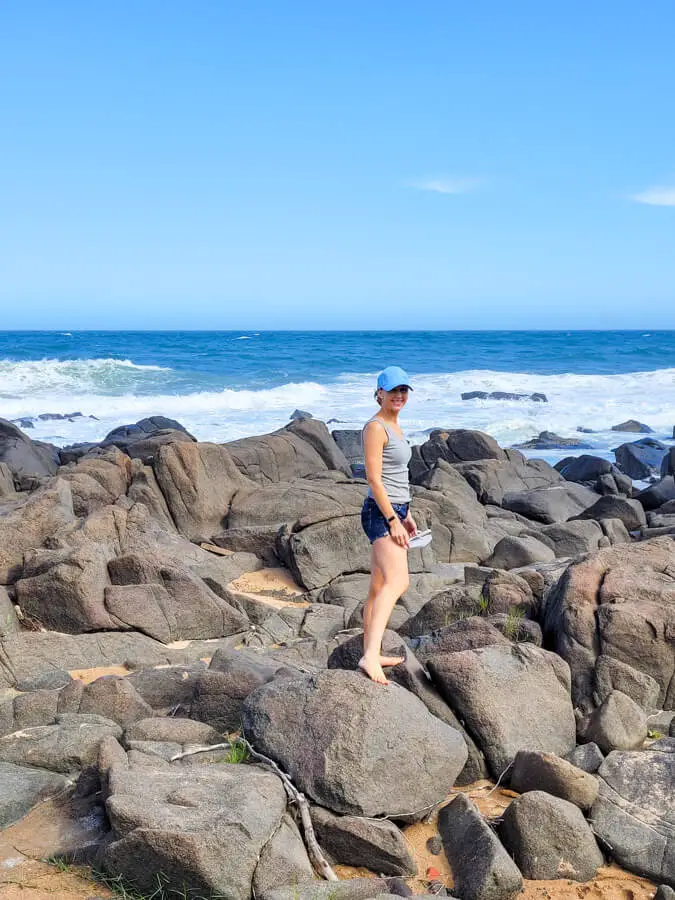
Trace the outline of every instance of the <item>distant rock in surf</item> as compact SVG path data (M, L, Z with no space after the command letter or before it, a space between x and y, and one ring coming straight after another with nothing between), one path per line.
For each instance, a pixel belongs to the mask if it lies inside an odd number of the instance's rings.
M537 391L531 395L499 391L494 391L489 393L484 391L472 391L461 394L461 400L470 400L479 399L484 400L488 399L493 400L517 400L528 399L535 402L548 402L546 395Z
M290 415L290 420L309 419L313 418L312 413L298 409L297 409Z
M647 425L636 420L628 420L612 427L611 430L617 432L622 432L648 434L653 433L653 429Z
M527 449L550 450L573 448L582 449L592 449L592 445L579 440L575 438L565 438L560 436L555 433L547 431L543 431L535 438L523 443L513 445L515 449Z

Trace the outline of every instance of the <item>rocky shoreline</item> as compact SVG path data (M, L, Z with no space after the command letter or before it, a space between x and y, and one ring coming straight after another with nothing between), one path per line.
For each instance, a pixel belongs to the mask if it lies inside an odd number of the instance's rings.
M563 460L554 468L473 430L436 430L414 451L410 466L414 516L434 533L432 546L410 553L411 584L392 616L385 647L406 657L384 689L356 672L369 549L358 519L366 488L356 435L301 416L275 433L219 444L197 442L179 423L159 416L116 429L102 443L60 449L37 441L0 419L0 835L5 837L49 807L60 820L48 856L89 865L146 896L176 896L311 900L321 896L350 900L450 888L463 900L502 900L540 882L591 884L609 861L660 886L660 900L672 900L675 880L675 451L647 437L627 445L614 464L588 454ZM404 835L413 823L434 822L440 863L422 870ZM487 779L509 790L499 815L486 815L467 787ZM277 771L256 754L276 763L308 801L309 832ZM313 834L331 872L352 866L358 877L325 882L317 873ZM6 871L31 856L0 845ZM640 491L631 479L654 481Z

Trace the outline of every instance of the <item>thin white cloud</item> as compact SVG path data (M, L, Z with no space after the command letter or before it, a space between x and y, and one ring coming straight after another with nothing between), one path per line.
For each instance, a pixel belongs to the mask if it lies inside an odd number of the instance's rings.
M649 188L631 197L633 201L643 204L657 206L675 206L675 186L664 186L663 185Z
M454 195L470 193L478 188L481 184L483 180L477 178L461 177L452 177L448 178L440 178L412 181L409 186L420 190L434 192L447 195Z

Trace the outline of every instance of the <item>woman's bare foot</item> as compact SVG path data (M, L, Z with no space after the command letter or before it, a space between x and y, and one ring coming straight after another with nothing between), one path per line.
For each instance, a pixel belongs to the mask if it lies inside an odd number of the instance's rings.
M390 684L384 673L381 665L379 659L373 660L363 656L358 663L359 668L368 675L369 678L377 683L385 685Z
M392 657L388 656L380 656L379 659L380 665L383 667L391 667L399 665L404 662L405 658L401 656Z

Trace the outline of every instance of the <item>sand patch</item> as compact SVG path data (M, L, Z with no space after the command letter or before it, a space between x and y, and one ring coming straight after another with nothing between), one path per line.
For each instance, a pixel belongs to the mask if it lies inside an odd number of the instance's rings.
M274 568L270 567L252 572L244 573L228 585L228 589L236 593L271 606L277 608L292 606L303 608L309 606L308 602L300 599L304 593L303 589L295 582L288 570L281 568Z
M114 895L106 888L90 879L88 868L70 867L65 871L61 871L55 866L33 860L29 860L5 872L0 867L0 899L5 900L77 900L88 900L93 897L111 897Z
M111 665L109 666L103 666L86 669L80 669L70 670L69 673L73 679L76 679L88 684L96 680L101 677L108 675L112 675L125 676L130 674L130 670L122 665Z

